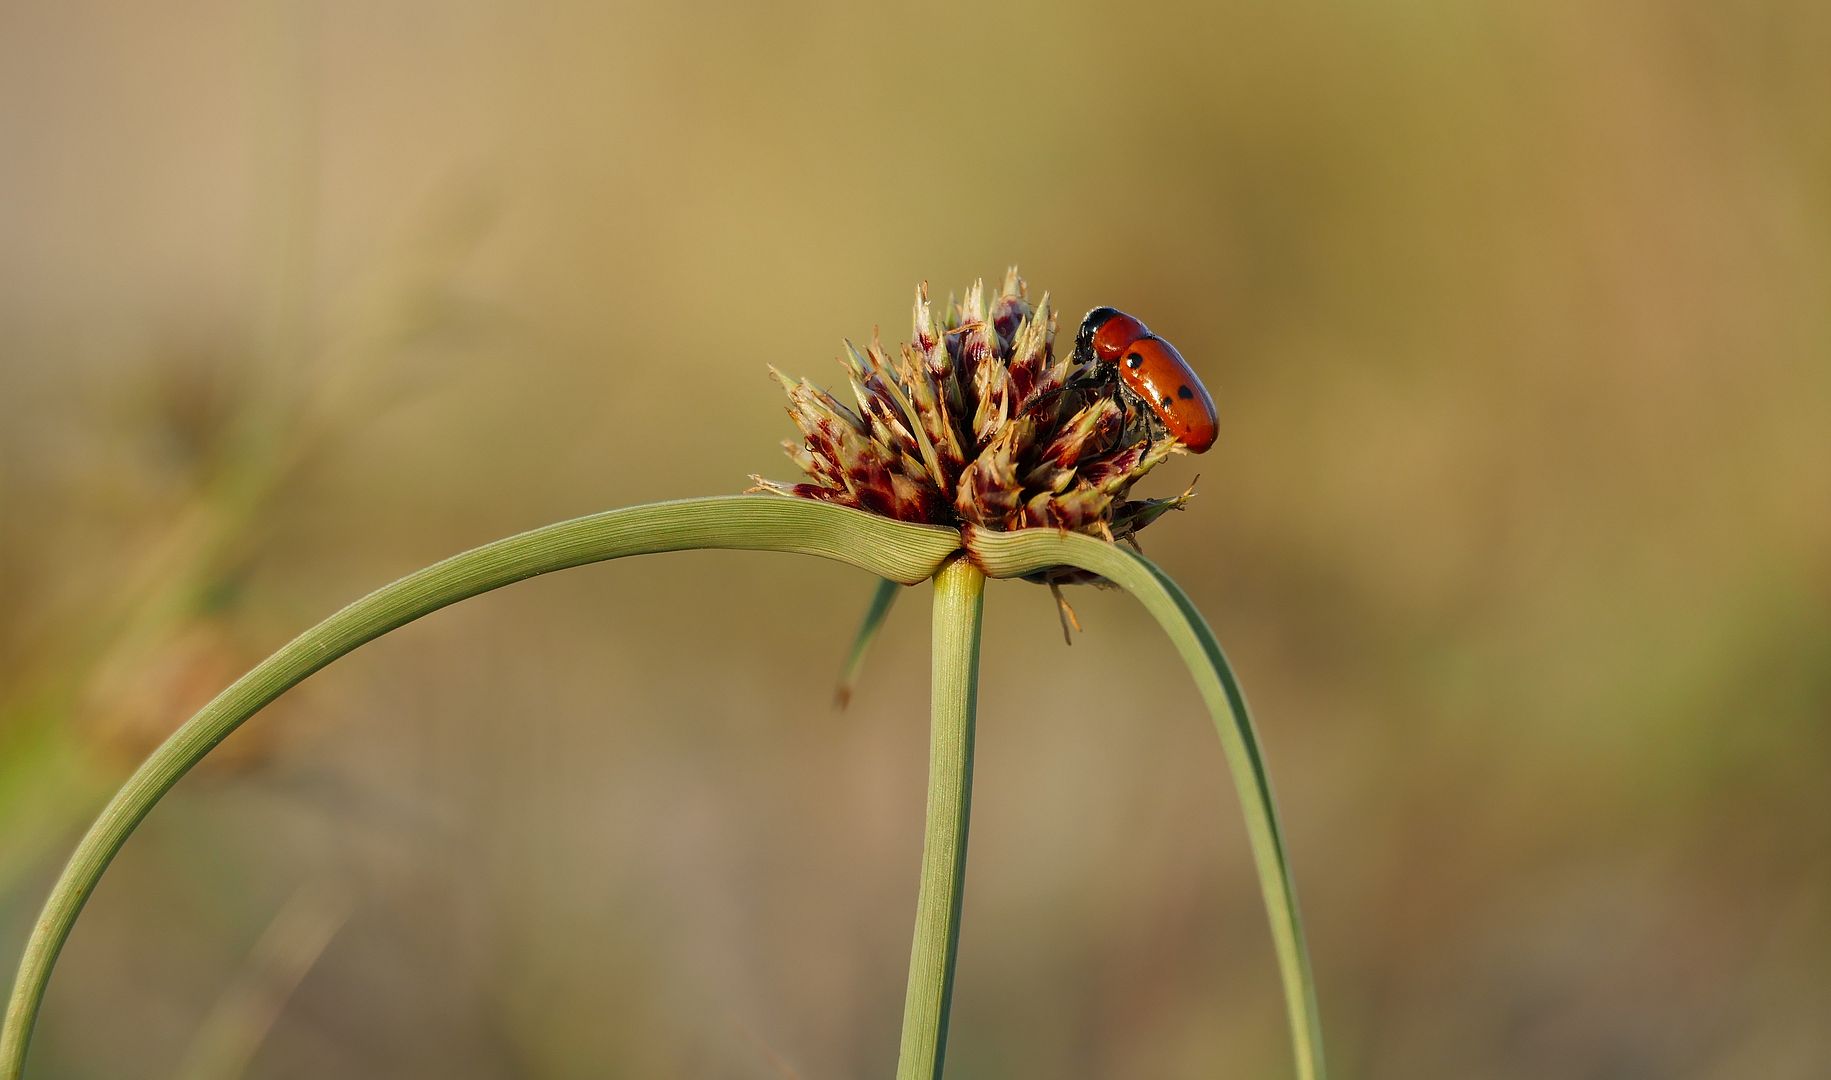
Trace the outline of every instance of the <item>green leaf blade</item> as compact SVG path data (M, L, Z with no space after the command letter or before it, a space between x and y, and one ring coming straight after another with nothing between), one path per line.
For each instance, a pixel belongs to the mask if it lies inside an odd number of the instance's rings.
M692 549L741 549L802 553L841 561L888 579L912 584L932 577L960 546L959 534L950 529L909 524L827 503L770 496L733 496L675 501L614 510L539 528L467 551L414 572L341 609L287 644L221 693L171 735L126 781L84 836L59 877L27 943L0 1030L0 1080L17 1080L23 1070L29 1041L54 964L80 912L114 856L153 807L195 764L246 720L290 688L360 645L445 606L531 577L586 564L635 555Z
M861 675L866 658L900 591L899 583L883 578L878 582L867 610L857 630L836 684L834 705L841 710L847 709Z
M1020 577L1055 566L1070 566L1095 573L1128 591L1156 619L1188 667L1216 727L1239 797L1279 964L1298 1075L1302 1080L1321 1080L1325 1075L1322 1036L1315 988L1296 896L1270 783L1244 697L1231 668L1204 618L1177 584L1142 555L1091 537L1042 529L1004 532L970 529L965 533L968 551L991 578Z

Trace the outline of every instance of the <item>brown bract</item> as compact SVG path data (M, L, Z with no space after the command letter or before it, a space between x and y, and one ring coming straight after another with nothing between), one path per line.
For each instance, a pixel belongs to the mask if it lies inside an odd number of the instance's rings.
M1188 500L1191 491L1166 499L1130 499L1132 485L1181 447L1157 426L1128 413L1117 382L1093 358L1055 357L1056 315L1046 295L1033 307L1023 279L1012 269L993 299L978 282L937 319L924 283L916 292L913 339L893 359L876 338L862 351L845 342L851 403L807 380L794 381L770 369L789 395L788 411L802 436L783 445L808 480L789 484L756 477L753 490L831 502L910 522L1007 530L1047 526L1121 541Z

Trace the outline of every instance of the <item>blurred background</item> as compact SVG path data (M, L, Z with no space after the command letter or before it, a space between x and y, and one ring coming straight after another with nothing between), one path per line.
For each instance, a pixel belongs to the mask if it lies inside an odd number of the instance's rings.
M0 7L0 963L10 970L62 858L127 770L195 707L296 632L373 586L462 548L549 521L647 500L742 490L753 471L788 478L786 417L764 365L835 380L841 335L903 340L917 281L944 295L1015 263L1069 315L1106 303L1138 313L1190 356L1222 404L1218 448L1168 465L1140 490L1170 495L1200 473L1198 500L1145 539L1216 625L1253 699L1293 856L1338 1077L1811 1077L1831 1069L1831 505L1831 113L1826 110L1831 8L1819 3L991 5L175 3ZM779 556L700 552L578 569L474 600L397 632L315 677L237 734L150 817L101 885L59 967L32 1053L36 1077L883 1077L894 1062L916 881L926 752L927 595L904 594L848 713L831 708L832 681L873 582L847 567ZM949 1077L1279 1077L1290 1067L1269 936L1220 751L1186 673L1124 596L1080 590L1085 635L1065 649L1045 590L996 582L989 592L975 814Z

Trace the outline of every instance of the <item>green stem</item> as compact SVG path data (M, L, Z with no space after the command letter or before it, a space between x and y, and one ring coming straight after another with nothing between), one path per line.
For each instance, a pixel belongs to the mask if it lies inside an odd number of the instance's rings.
M55 961L75 921L114 856L143 819L182 776L249 717L303 679L360 645L444 606L540 574L623 556L698 548L769 550L811 554L847 562L885 578L912 584L932 576L960 544L954 530L904 524L862 512L810 501L758 495L677 501L615 510L548 526L476 548L410 574L345 607L283 647L229 687L173 733L126 781L79 843L51 893L27 943L0 1031L0 1080L17 1080L23 1070L29 1040Z
M930 761L923 857L897 1076L898 1080L937 1080L942 1074L957 950L967 853L980 640L985 574L963 557L950 563L936 576L933 614Z
M1284 989L1297 1075L1302 1080L1321 1080L1326 1074L1316 992L1296 894L1269 777L1247 706L1233 671L1207 623L1181 588L1148 560L1117 545L1089 537L1039 529L1001 533L969 529L965 538L969 555L993 578L1020 577L1045 568L1067 565L1095 573L1133 595L1158 622L1186 664L1209 711L1234 780L1270 926Z

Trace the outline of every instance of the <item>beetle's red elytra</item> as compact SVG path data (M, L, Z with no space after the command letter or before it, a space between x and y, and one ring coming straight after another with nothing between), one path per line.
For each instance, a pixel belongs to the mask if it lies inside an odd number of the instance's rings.
M1193 369L1173 345L1151 332L1141 320L1111 307L1099 307L1087 313L1077 336L1076 349L1082 358L1114 365L1124 391L1148 409L1168 433L1192 453L1203 453L1213 445L1217 432L1217 412L1212 398Z

